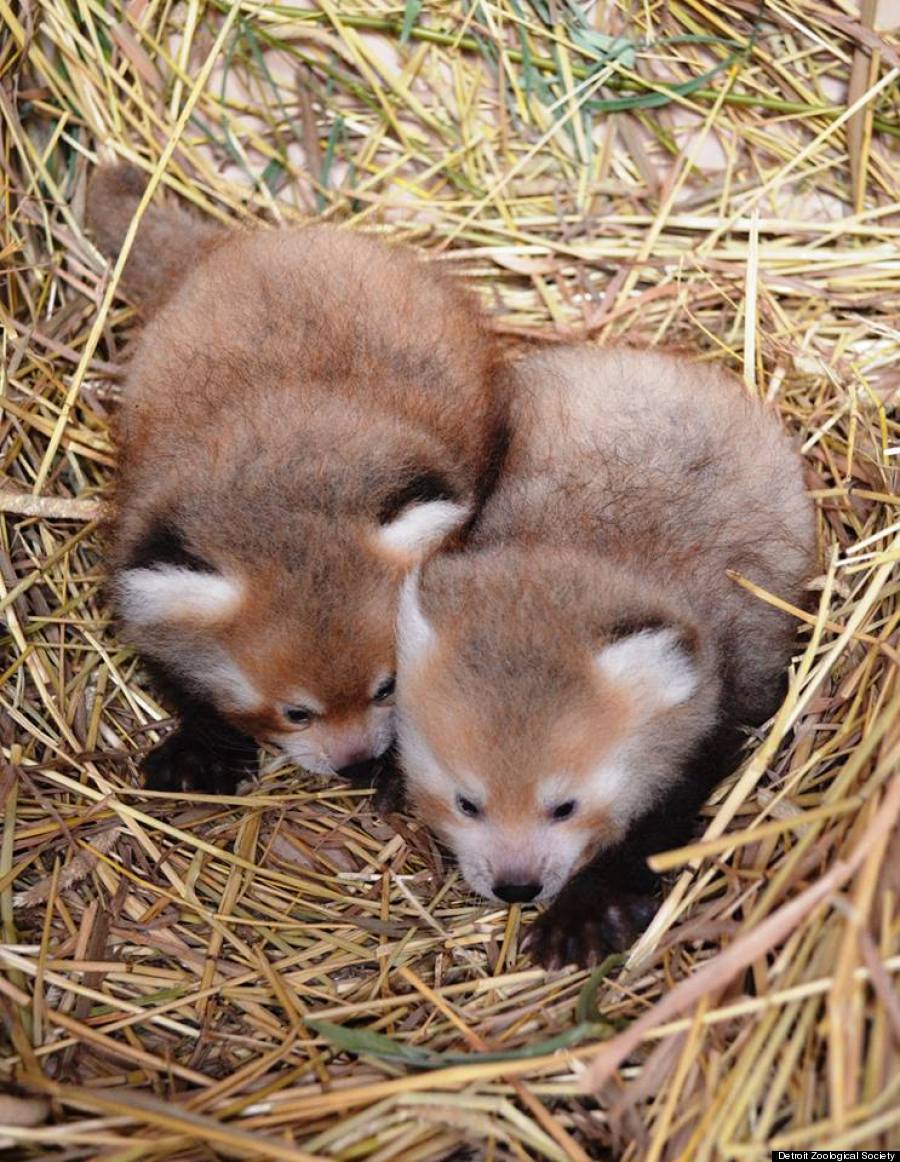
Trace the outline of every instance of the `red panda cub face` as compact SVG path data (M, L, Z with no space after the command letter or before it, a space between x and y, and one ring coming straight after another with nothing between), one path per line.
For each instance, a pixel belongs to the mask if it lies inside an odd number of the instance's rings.
M548 902L601 848L616 844L653 797L655 782L667 761L665 735L680 736L685 724L679 721L700 682L688 639L679 626L652 621L605 634L571 618L572 610L526 571L491 575L490 558L476 552L434 561L426 567L426 581L437 580L423 604L415 576L405 583L398 616L398 742L409 795L419 815L453 848L466 881L483 896L507 902Z
M244 733L273 744L308 771L353 777L389 747L394 737L394 652L391 624L399 578L393 567L380 568L378 562L359 560L359 567L367 569L364 584L350 584L339 619L321 606L313 624L284 612L294 606L308 610L306 585L289 576L279 575L263 597L259 578L241 616L233 620L222 647L248 682L250 698L230 711L231 721Z
M134 644L193 696L209 702L238 732L277 746L307 771L355 777L394 740L395 624L398 591L406 572L468 514L466 506L446 500L411 506L386 525L369 527L363 520L335 529L305 514L302 534L291 537L293 559L286 550L269 560L244 552L238 556L227 542L214 543L207 530L203 545L187 517L177 535L178 553L167 552L165 560L146 560L118 572L114 590L119 613Z

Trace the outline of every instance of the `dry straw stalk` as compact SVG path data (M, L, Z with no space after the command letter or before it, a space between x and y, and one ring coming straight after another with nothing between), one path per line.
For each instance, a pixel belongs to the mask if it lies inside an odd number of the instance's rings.
M764 1159L771 1148L896 1146L900 1139L900 843L900 610L899 146L897 5L805 0L578 4L571 0L274 4L247 0L0 0L2 342L0 528L0 804L0 1144L20 1158L98 1159L325 1158L435 1162L440 1159ZM528 917L479 903L417 824L394 831L372 814L367 797L275 766L242 797L177 799L137 788L135 758L156 739L165 714L107 621L99 522L115 459L108 428L134 316L80 225L85 182L96 162L116 156L140 166L153 184L222 219L304 220L314 215L408 239L473 281L509 342L574 339L687 346L740 372L748 390L772 401L803 448L822 541L815 612L798 612L798 650L785 705L705 811L705 837L659 860L670 878L666 902L630 957L593 974L538 971L519 952Z

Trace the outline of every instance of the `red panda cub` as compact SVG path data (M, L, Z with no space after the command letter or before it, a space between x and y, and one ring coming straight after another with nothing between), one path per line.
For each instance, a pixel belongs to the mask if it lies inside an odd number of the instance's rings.
M740 726L764 721L777 707L794 634L793 619L747 593L726 575L734 569L790 602L799 602L814 560L813 520L799 461L775 418L724 371L656 351L599 350L584 345L532 356L512 369L510 440L502 478L480 517L466 550L433 558L403 586L398 625L398 743L411 803L455 852L467 882L483 896L505 902L546 902L550 906L531 927L530 950L543 964L587 963L606 952L627 947L652 915L655 883L646 856L685 841L702 800L737 757Z
M255 764L256 740L274 743L310 771L363 777L394 739L395 610L402 580L425 556L470 522L494 475L505 423L494 346L468 293L404 249L331 227L247 230L222 228L175 208L152 207L144 217L123 278L125 289L151 312L130 360L118 421L119 473L110 543L112 599L121 624L181 716L180 728L146 759L145 773L149 787L228 793ZM105 254L117 254L144 186L136 170L113 166L96 172L88 194L88 222Z

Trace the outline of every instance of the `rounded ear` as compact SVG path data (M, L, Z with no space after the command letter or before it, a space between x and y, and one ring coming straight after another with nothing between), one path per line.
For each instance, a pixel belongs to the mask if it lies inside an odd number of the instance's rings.
M661 710L672 708L685 702L694 694L700 683L700 674L693 646L689 636L682 628L672 625L654 625L630 630L601 647L594 657L594 664L603 677L615 683L639 688L651 701L652 709Z
M446 499L439 499L410 505L391 520L380 527L376 535L377 544L383 551L410 564L421 562L428 554L438 547L449 534L461 528L472 512L468 505Z
M179 566L161 564L152 566L127 569L121 572L115 580L114 587L120 612L125 620L136 626L145 626L163 622L205 624L217 621L232 614L240 604L243 591L239 582L216 572L205 572Z
M398 660L401 665L411 663L423 657L433 647L435 635L421 608L419 593L420 570L417 566L409 572L402 584L398 606L397 623L397 646Z
M230 232L217 223L201 218L179 206L154 204L148 207L143 216L121 280L125 288L141 305L155 308L165 301L205 255L230 236ZM147 184L146 174L127 164L100 166L95 170L88 185L86 208L86 223L91 230L102 253L111 259L118 256Z

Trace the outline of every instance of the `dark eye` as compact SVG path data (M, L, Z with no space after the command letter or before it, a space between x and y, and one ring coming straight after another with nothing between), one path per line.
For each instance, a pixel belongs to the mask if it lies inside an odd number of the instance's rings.
M372 697L372 701L378 703L387 701L392 698L395 692L396 681L393 675L384 680L379 686Z
M476 818L480 816L481 812L480 808L474 802L458 793L456 801L457 806L461 813L471 818Z
M315 716L313 712L303 707L285 707L283 711L284 718L293 725L300 726L306 726L310 724Z
M576 800L572 799L559 804L551 810L551 817L553 821L560 821L568 818L574 814L577 806Z

